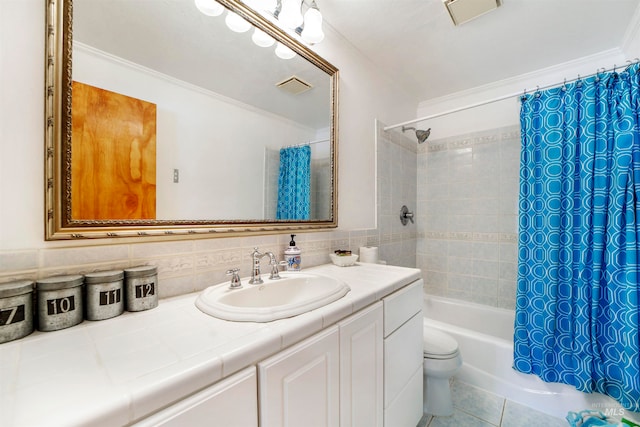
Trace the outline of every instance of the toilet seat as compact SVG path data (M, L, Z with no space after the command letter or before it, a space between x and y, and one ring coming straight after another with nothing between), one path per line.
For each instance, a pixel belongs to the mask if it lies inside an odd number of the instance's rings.
M425 327L423 330L423 354L425 358L434 359L450 359L457 356L459 350L457 341L449 335L443 332L433 329Z

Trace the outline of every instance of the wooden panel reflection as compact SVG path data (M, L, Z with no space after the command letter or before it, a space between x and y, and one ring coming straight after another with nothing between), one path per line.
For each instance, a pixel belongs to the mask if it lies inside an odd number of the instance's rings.
M73 81L72 104L72 189L71 200L72 219L77 220L124 219L156 219L156 105L145 101Z

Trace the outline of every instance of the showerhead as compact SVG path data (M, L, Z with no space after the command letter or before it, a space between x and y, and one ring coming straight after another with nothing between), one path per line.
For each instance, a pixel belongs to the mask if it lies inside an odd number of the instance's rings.
M408 127L404 126L403 125L402 130L404 132L408 130L414 130L417 139L419 144L420 144L426 141L430 134L431 127L426 130L420 130L413 127Z

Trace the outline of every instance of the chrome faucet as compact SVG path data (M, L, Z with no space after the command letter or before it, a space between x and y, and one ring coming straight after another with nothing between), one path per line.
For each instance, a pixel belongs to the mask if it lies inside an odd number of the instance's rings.
M249 281L249 284L260 284L264 283L261 277L261 267L260 262L263 257L268 256L270 259L270 265L272 269L270 274L269 279L273 280L280 279L279 272L278 268L280 264L273 253L269 251L263 253L259 252L258 247L255 247L251 255L253 263L251 278Z
M242 288L242 284L239 275L240 268L234 268L226 271L226 275L228 276L232 276L232 277L230 281L229 289L238 289Z

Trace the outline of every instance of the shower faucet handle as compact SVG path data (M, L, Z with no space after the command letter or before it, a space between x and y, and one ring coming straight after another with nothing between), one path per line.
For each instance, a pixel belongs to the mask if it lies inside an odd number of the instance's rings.
M403 226L407 225L408 221L411 221L411 223L414 223L413 216L414 216L413 212L410 212L406 205L403 205L400 212L400 219Z

